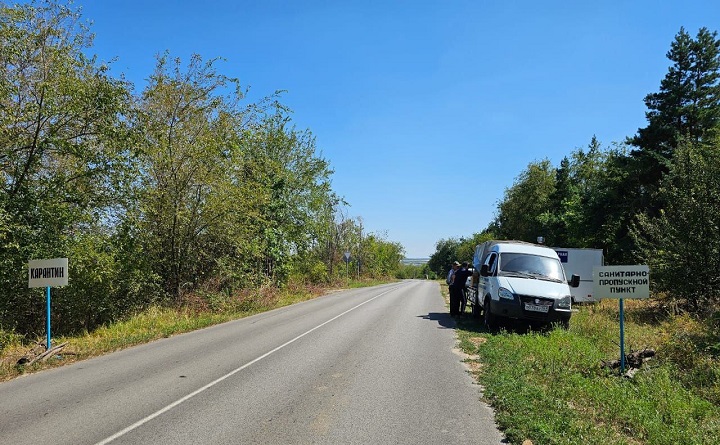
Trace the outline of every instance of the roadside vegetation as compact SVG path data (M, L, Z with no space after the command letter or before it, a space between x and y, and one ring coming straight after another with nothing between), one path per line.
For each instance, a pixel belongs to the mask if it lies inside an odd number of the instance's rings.
M569 329L553 328L535 332L522 323L506 322L498 331L490 331L468 314L458 320L457 331L460 347L469 357L465 363L484 390L485 399L494 408L497 422L512 444L625 444L629 445L720 444L720 324L700 321L689 315L673 315L658 301L626 301L626 353L647 348L655 350L657 355L644 363L632 377L621 375L619 369L612 369L604 365L620 358L618 301L606 300L600 303L576 307Z

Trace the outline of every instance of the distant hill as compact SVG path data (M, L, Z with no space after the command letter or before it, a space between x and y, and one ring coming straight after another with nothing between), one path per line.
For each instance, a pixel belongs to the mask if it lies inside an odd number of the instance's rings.
M429 258L405 258L401 260L402 263L406 265L421 265L426 264L429 260Z

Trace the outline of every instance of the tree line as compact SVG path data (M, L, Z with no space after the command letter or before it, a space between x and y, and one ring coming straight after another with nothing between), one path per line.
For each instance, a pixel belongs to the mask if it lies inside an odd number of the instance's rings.
M281 91L250 104L238 80L219 71L220 59L205 60L197 54L186 62L161 53L145 87L138 94L125 78L112 76L109 65L88 54L92 47L92 33L78 11L54 0L12 6L0 5L0 270L0 330L29 334L44 332L44 300L37 290L28 289L27 260L62 257L70 258L70 285L54 290L53 331L61 333L89 330L152 305L182 305L189 295L224 295L231 299L239 290L266 285L283 286L289 282L326 283L345 275L347 266L363 276L394 275L404 254L402 246L373 233L364 233L361 218L348 218L343 211L346 202L331 189L332 168L317 152L315 138L309 130L298 130L291 121L291 111L281 103ZM352 250L352 265L345 265L343 254Z
M487 239L514 239L534 242L541 235L550 246L603 249L607 264L646 264L650 266L655 294L666 295L682 308L696 312L712 310L720 299L720 84L720 42L716 33L702 27L694 38L682 27L671 44L667 57L671 63L658 91L645 96L647 125L625 140L605 148L594 135L586 147L574 150L555 167L547 158L530 162L505 191L492 222L480 232L468 238L440 240L428 265L440 275L454 259L471 259L473 246Z

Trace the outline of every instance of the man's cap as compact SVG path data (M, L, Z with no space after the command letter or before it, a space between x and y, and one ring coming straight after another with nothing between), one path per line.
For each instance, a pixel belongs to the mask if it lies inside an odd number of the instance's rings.
M457 261L454 261L453 264L454 265L458 266L462 265Z

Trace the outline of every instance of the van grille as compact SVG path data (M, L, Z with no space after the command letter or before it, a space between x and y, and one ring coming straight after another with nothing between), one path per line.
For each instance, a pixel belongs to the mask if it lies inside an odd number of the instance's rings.
M525 317L529 319L543 320L548 318L550 314L553 310L554 300L546 298L524 295L519 295L521 306L522 312ZM525 304L540 306L549 306L548 310L547 312L529 311L525 309Z

